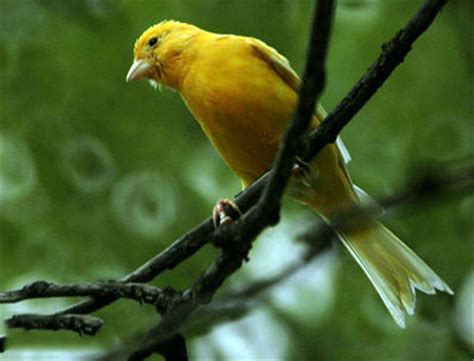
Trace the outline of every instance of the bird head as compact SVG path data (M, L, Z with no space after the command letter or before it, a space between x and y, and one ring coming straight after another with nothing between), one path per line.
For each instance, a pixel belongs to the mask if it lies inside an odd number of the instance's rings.
M157 82L172 86L173 80L173 72L177 67L182 53L188 47L190 39L195 36L200 29L194 26L176 21L165 21L146 29L137 40L134 47L134 61L127 74L126 81L129 82L136 80L147 79L156 84Z

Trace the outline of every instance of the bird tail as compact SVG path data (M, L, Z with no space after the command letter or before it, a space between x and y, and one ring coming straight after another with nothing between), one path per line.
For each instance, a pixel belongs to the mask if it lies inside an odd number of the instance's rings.
M405 327L405 314L412 315L415 309L415 288L428 294L434 294L438 290L453 294L450 288L427 264L381 223L372 219L367 227L347 230L335 230L341 241L358 263L370 280L392 316L398 325L403 328Z

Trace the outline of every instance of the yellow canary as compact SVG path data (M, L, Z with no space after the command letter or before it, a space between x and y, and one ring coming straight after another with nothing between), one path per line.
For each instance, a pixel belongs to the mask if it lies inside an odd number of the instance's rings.
M147 29L136 41L134 49L134 61L127 75L126 81L148 79L154 84L163 84L177 90L211 142L231 169L242 181L244 188L270 168L278 147L281 137L289 122L297 101L300 79L290 66L288 60L263 42L251 37L217 34L205 31L195 26L175 21L164 21ZM400 327L405 327L405 314L413 315L415 307L415 288L432 295L437 290L453 293L448 285L408 247L377 220L368 217L357 229L336 229L339 238L369 278L392 316ZM326 146L302 172L292 177L288 191L290 195L314 209L330 224L332 214L343 206L359 204L366 194L353 184L345 165L351 158L339 138L336 144ZM325 117L325 111L319 105L310 127L315 128Z

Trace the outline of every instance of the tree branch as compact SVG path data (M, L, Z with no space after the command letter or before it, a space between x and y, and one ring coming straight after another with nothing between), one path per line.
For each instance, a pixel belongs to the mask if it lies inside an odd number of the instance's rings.
M103 321L99 318L87 315L76 315L72 314L64 315L48 315L26 314L14 316L4 322L8 328L22 328L26 330L37 329L58 331L59 330L67 330L75 332L81 335L94 335L99 331L103 324Z
M178 332L186 332L196 327L211 326L223 321L240 317L250 310L262 293L277 285L304 267L328 247L335 235L331 227L321 221L316 223L302 234L298 238L309 247L300 260L295 262L273 276L265 279L254 281L243 288L223 296L214 302L194 313L193 317L187 318L187 307L195 307L187 302L193 301L187 299L178 307L173 308L165 317L160 324L149 331L149 336L153 336L153 342L149 342L146 350L151 350L165 340L172 338ZM338 228L346 228L353 225L359 217L369 214L378 213L381 206L387 211L385 215L410 206L420 206L430 202L439 201L448 196L460 196L474 191L474 162L471 158L467 160L453 160L449 162L432 164L429 168L423 167L414 171L418 176L413 179L409 179L404 187L396 193L386 196L377 203L373 202L349 209L341 210L334 215L334 219ZM115 355L127 353L132 348L117 350L112 350L111 354ZM137 352L131 360L138 360L144 355ZM109 360L108 354L100 358L100 360Z
M291 122L283 137L278 154L276 156L271 175L257 206L262 209L260 213L266 213L266 218L272 215L275 219L273 224L278 222L281 198L288 183L297 153L301 146L304 135L308 129L318 100L324 88L326 79L325 70L325 63L334 11L334 1L319 0L316 9L313 19L311 36L308 47L306 61L306 65L300 90L298 103Z
M334 243L330 241L334 236L332 229L324 223L319 221L313 226L297 237L297 240L306 244L308 248L299 260L295 261L274 275L260 280L256 280L237 290L232 291L207 305L194 312L192 316L187 320L183 326L183 330L187 332L192 329L206 327L212 327L219 323L240 318L248 312L250 312L263 294L291 277L328 249Z
M334 215L335 228L346 228L358 223L357 220L364 216L378 214L381 208L385 210L386 214L405 207L414 206L418 207L430 202L438 202L447 196L459 196L474 192L474 159L462 159L433 164L428 167L422 167L414 172L417 176L408 180L404 188L393 194L386 196L378 202L366 203L361 206L345 210L341 210ZM185 331L197 326L206 323L214 325L223 319L240 317L250 310L256 298L266 291L290 277L300 270L329 247L335 236L333 229L320 220L297 238L309 247L300 260L294 262L273 276L260 280L255 281L238 290L221 297L211 304L197 311L186 324Z
M471 158L433 164L411 173L419 174L414 179L410 179L401 191L385 197L378 203L365 204L361 207L338 212L334 217L337 227L347 227L363 215L377 213L381 205L385 210L390 211L409 206L420 206L428 202L439 201L445 196L459 196L474 191L474 163ZM199 312L185 325L187 330L207 316L211 315L211 321L215 322L222 318L228 318L230 310L233 315L241 315L255 297L289 277L307 264L330 245L329 240L335 236L332 229L323 222L319 222L298 237L310 247L300 260L289 266L273 277L253 282L241 290L228 294ZM40 297L61 297L112 294L117 297L133 299L154 305L160 304L159 309L167 309L182 295L168 289L162 290L158 288L141 284L125 284L114 282L100 282L82 285L59 285L39 280L18 290L0 293L0 303L12 303ZM103 323L100 319L83 315L17 315L6 321L8 327L31 329L69 330L83 334L95 334ZM168 317L167 337L172 337L185 319L181 313L178 318L173 313L180 313L180 309L175 307Z
M101 281L93 283L62 285L45 281L37 281L20 288L22 289L0 293L0 304L5 303L14 303L29 299L40 298L63 297L72 297L85 296L104 297L125 298L132 299L141 303L149 304L155 306L159 313L164 313L168 309L170 301L177 292L169 288L163 289L145 284L139 283L124 283L113 281Z
M208 242L206 237L213 231L214 227L212 219L208 218L199 225L195 227L179 238L164 250L131 273L119 280L121 282L136 282L143 283L151 281L165 270L171 270L185 260L193 255ZM90 299L64 309L55 314L67 314L71 313L82 314L90 313L98 310L117 300L118 298L111 296Z
M6 347L5 348L6 344L6 337L3 335L1 335L0 338L0 353L3 353L4 352Z
M412 48L413 43L425 32L445 5L448 0L427 0L413 18L388 42L382 45L382 52L376 60L351 90L348 94L327 117L325 121L316 129L312 133L308 138L306 144L306 151L301 155L302 159L309 161L327 144L335 142L338 135L342 130L357 113L373 96L389 77L397 66L401 64L408 53Z

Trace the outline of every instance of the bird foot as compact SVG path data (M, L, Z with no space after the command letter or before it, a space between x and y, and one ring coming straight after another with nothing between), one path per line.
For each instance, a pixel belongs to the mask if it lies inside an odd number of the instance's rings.
M221 198L216 204L213 209L212 218L216 229L219 225L232 223L242 215L242 213L238 206L232 200L225 198ZM225 209L225 206L229 206L233 210L232 214L228 214Z
M297 180L307 187L311 187L311 185L314 181L315 179L315 175L314 175L309 163L306 162L301 159L302 158L296 157L294 167L293 165L292 173L295 179Z

